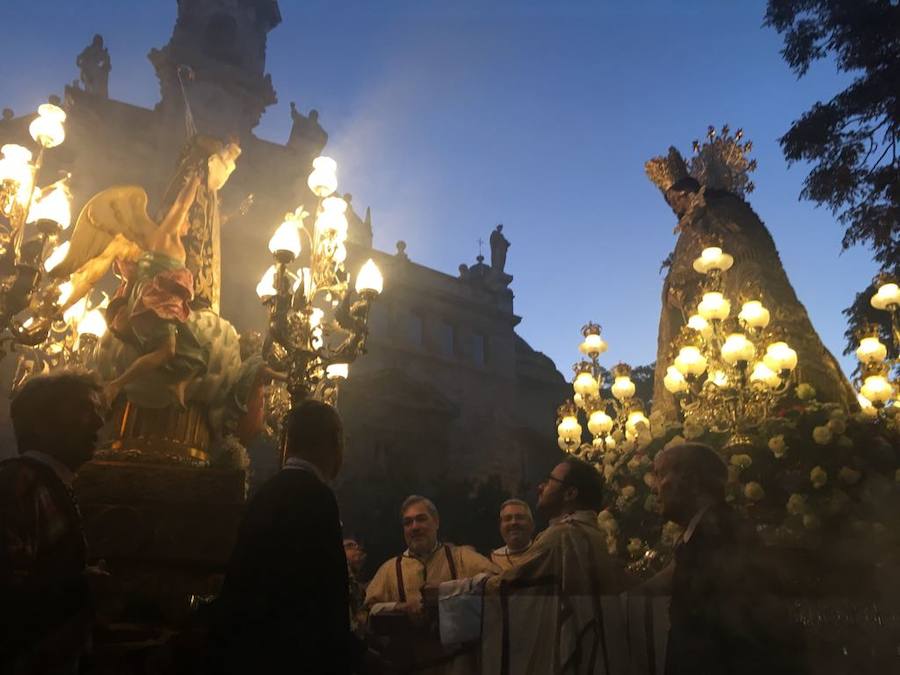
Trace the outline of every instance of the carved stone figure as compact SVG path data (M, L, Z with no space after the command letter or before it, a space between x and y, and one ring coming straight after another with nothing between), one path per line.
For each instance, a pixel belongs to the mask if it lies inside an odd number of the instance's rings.
M318 155L327 143L328 135L318 122L318 110L312 109L306 117L297 110L295 102L291 101L290 105L291 115L293 123L288 142L288 146L308 153L312 155Z
M498 272L504 272L507 254L510 243L502 233L503 225L499 224L491 234L489 241L491 252L491 267Z
M103 37L98 34L93 37L92 43L79 54L76 60L76 64L80 70L80 78L86 92L108 99L108 81L111 64L108 51L104 46Z
M674 419L677 414L677 402L664 386L664 377L673 357L673 346L700 298L702 277L691 266L704 247L718 243L734 258L734 265L725 276L726 295L737 299L749 284L772 313L772 324L784 329L788 343L799 353L798 374L800 381L813 384L820 400L840 403L847 408L855 398L852 389L834 357L824 346L788 279L771 234L743 197L754 187L745 174L756 166L745 158L750 144L738 144L741 131L731 138L726 127L720 137L711 129L710 142L701 146L695 141L697 155L689 165L675 147L669 149L668 155L651 159L645 165L646 174L659 188L678 219L675 231L679 234L674 250L667 261L668 270L663 287L653 401L653 408Z

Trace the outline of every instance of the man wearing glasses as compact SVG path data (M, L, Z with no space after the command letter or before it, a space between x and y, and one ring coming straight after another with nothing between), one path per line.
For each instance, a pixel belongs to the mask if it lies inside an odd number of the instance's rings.
M439 589L428 589L425 594L426 605L438 604L442 642L447 645L481 639L481 673L488 674L535 672L584 674L628 672L628 652L619 593L625 589L628 579L618 563L607 552L605 535L597 525L598 511L603 508L603 477L590 465L571 456L558 464L538 489L538 511L550 520L548 528L541 533L519 565L494 577L481 576L440 584Z

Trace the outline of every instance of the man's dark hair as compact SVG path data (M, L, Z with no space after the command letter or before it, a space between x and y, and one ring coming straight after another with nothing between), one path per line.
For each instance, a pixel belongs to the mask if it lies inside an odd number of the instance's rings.
M10 414L20 454L29 450L37 438L37 430L53 423L54 414L76 396L102 391L101 382L95 374L76 370L64 370L50 374L34 376L27 380L14 395L10 405Z
M671 471L683 475L691 475L696 482L697 488L707 495L720 499L725 499L725 485L727 481L727 469L723 461L713 448L707 445L699 443L684 443L664 450L666 461Z
M337 448L342 449L344 443L342 422L336 410L326 403L312 399L306 399L292 409L288 415L286 426L287 427L285 453L315 462L332 456Z
M593 466L582 460L574 457L568 457L562 461L570 467L564 482L566 486L575 488L579 491L576 500L576 506L580 509L588 509L598 511L602 510L604 505L604 488L603 477Z

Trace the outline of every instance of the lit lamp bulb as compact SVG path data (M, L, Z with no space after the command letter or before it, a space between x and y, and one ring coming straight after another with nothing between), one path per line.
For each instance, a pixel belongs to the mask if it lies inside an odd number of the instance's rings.
M14 144L4 144L0 150L1 157L0 162L0 182L10 182L15 185L16 193L16 201L21 205L26 205L31 197L33 188L33 168L31 164L32 155L31 151L22 146Z
M636 388L629 375L620 375L615 377L614 383L611 388L611 392L617 400L622 401L632 398L634 396Z
M599 393L599 383L589 371L581 371L577 373L573 383L573 388L576 394L580 394L583 398L597 396Z
M768 309L763 306L761 301L749 301L744 303L738 317L742 322L751 328L758 329L764 328L769 324L770 318L770 313Z
M301 241L299 229L297 221L292 214L288 214L284 221L277 229L269 241L269 249L276 257L281 262L286 264L291 262L299 256L301 249Z
M347 379L349 375L349 364L345 363L334 363L336 364L331 364L326 367L326 378L331 380L340 379Z
M781 381L778 375L763 362L757 362L750 376L750 381L759 383L768 388L774 389L780 385Z
M339 197L329 197L322 202L322 212L318 215L316 226L319 231L326 232L332 232L339 241L345 240L348 232L348 222L346 214L347 206L347 202L343 199Z
M864 364L880 363L884 361L887 355L887 348L877 337L873 336L861 338L856 354L860 362Z
M706 319L698 314L694 314L689 319L687 325L690 328L699 332L704 337L709 337L713 331L712 327Z
M65 139L64 123L66 119L66 113L59 107L49 103L39 105L38 115L29 126L29 131L33 139L47 149L60 145Z
M706 369L707 365L707 361L698 348L694 346L685 346L680 349L679 353L674 362L674 366L684 377L701 375Z
M599 333L589 333L584 336L584 340L579 344L579 351L583 354L591 358L595 358L606 351L608 347L606 342Z
M58 224L61 229L67 229L71 223L71 195L64 185L56 184L52 189L33 203L29 211L27 222L32 223L42 220L48 220Z
M884 284L879 287L875 295L871 298L870 302L873 307L880 310L888 310L892 306L895 308L900 308L900 286L896 283L890 282Z
M355 285L356 292L362 295L377 295L381 293L383 289L383 278L379 269L373 260L369 259L363 265L357 275Z
M593 412L592 412L588 420L588 428L591 434L596 437L608 434L611 430L614 423L611 417L602 410L598 410Z
M751 343L743 333L733 333L728 335L724 343L721 348L721 355L724 361L730 365L734 365L738 363L745 363L753 359L755 355L755 348L752 342Z
M64 321L68 324L72 324L77 322L84 316L86 309L86 297L83 297L66 310L64 311L63 316Z
M771 344L767 347L767 351L763 359L764 363L772 370L778 373L784 370L791 371L795 369L797 365L798 359L796 351L789 347L787 343L783 342L776 342Z
M102 311L97 307L86 314L77 324L77 332L79 336L86 335L91 335L99 338L103 336L107 329L107 324Z
M44 267L46 272L49 273L64 260L68 253L70 246L70 242L68 240L54 249L44 262Z
M336 175L337 165L333 159L325 156L320 156L313 160L313 170L308 178L308 185L311 191L317 196L321 198L327 197L333 193L337 187L337 179Z
M881 406L888 402L893 396L893 387L883 375L873 375L865 378L864 383L860 390L861 395L869 400L874 406Z
M683 393L688 390L688 384L683 375L675 366L668 366L666 374L664 378L664 386L670 393L675 394Z
M625 423L626 438L629 440L634 440L642 427L649 432L650 426L649 421L641 410L637 410L629 413Z
M697 309L699 315L706 320L722 320L728 317L731 309L729 301L725 299L722 292L705 292Z
M575 393L573 397L573 401L578 408L583 408L585 404L584 398L579 393Z
M722 370L715 370L708 373L707 381L718 388L725 388L730 384L727 376Z
M58 290L59 293L57 301L57 305L61 307L67 302L72 293L74 288L72 283L67 281L59 285Z
M564 417L563 417L557 428L559 437L564 439L567 441L576 441L581 439L582 429L575 416L569 415Z
M274 284L275 282L276 266L273 265L268 268L262 277L256 288L257 295L261 300L265 300L277 294Z
M694 260L693 265L694 270L702 274L706 274L712 270L727 271L733 264L733 257L723 252L721 248L713 246L705 248L701 253L700 257Z
M861 412L868 417L876 417L879 411L873 405L871 401L861 394L857 394L857 399L861 408Z

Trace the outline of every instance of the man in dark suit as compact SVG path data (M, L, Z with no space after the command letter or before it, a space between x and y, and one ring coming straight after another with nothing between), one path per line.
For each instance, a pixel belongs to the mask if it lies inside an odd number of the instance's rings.
M265 483L248 504L214 614L211 639L212 670L221 673L303 673L307 675L344 675L355 671L365 648L351 633L349 622L348 576L337 501L326 482L335 478L343 462L343 434L341 422L332 406L309 399L293 409L287 419L286 460L281 471Z
M667 586L671 594L669 638L666 653L666 675L800 674L805 672L797 629L791 623L779 598L776 578L754 530L729 507L725 500L726 467L714 450L703 444L689 443L664 450L656 456L654 465L663 517L679 524L685 529L675 550L674 563L647 586Z

